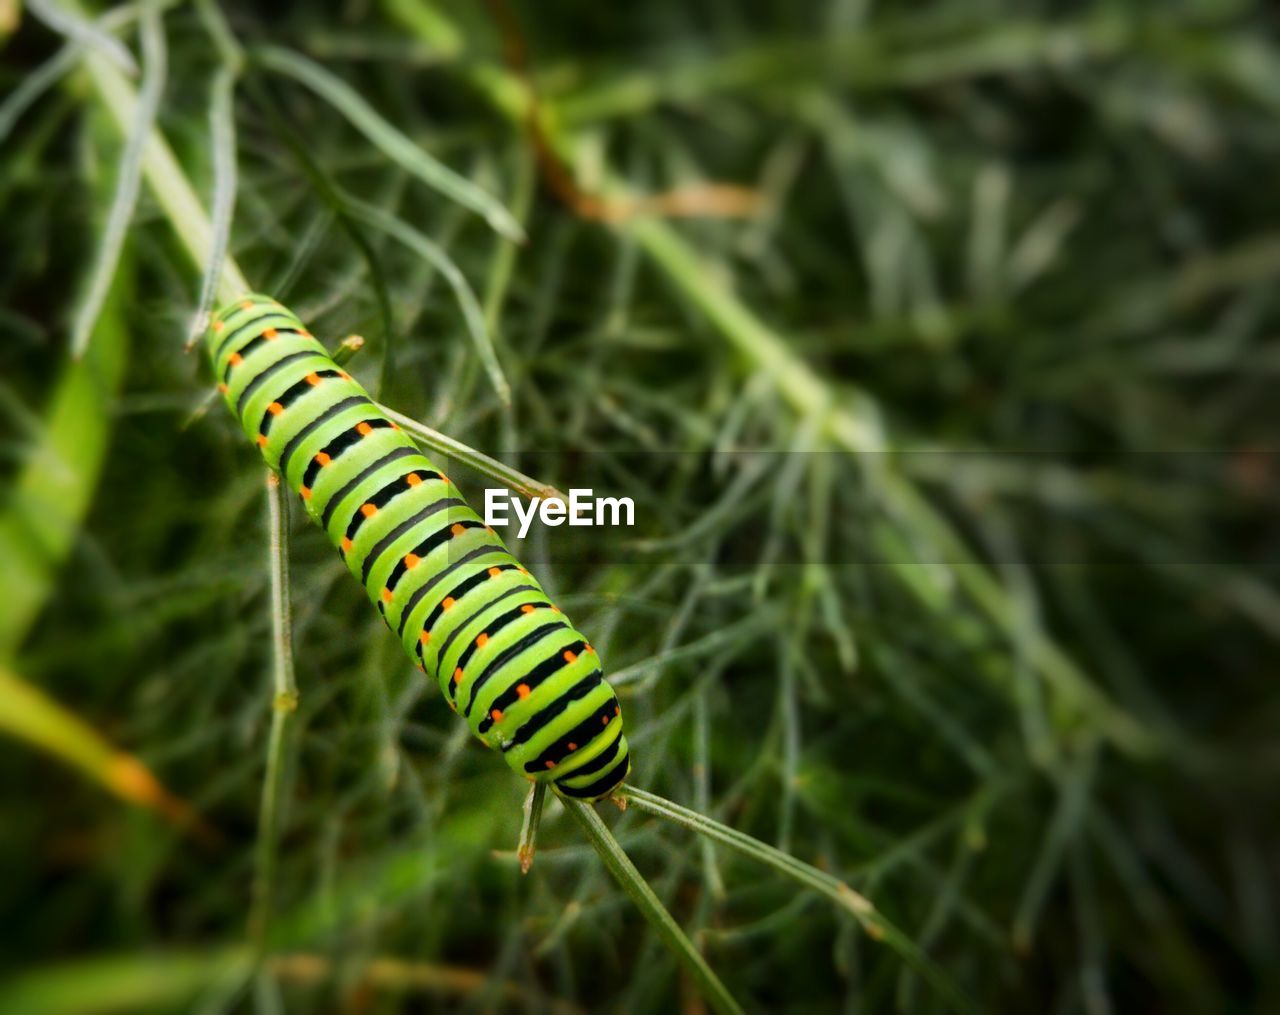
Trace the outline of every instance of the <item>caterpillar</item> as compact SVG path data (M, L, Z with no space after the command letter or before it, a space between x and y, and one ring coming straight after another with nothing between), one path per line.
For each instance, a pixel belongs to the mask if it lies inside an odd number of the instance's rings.
M449 706L465 718L473 734L504 757L509 766L531 780L548 781L565 796L591 800L608 796L629 774L630 761L617 697L603 676L596 652L466 502L450 481L332 358L295 315L270 297L254 294L223 307L211 318L205 337L218 387L228 406L282 482L299 495L309 517L323 528L417 668L436 680Z

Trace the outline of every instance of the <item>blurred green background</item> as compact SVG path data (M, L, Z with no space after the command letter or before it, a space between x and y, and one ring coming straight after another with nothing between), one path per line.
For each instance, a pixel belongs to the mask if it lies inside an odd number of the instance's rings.
M350 367L385 403L549 483L628 495L663 534L607 554L556 555L553 529L525 548L540 577L617 674L635 758L632 783L697 808L849 881L988 1011L1264 1011L1280 1009L1278 898L1280 553L1274 384L1280 371L1280 23L1270 5L1244 0L1137 2L650 0L642 4L363 0L335 3L174 3L163 6L164 68L140 55L137 5L119 8L64 50L66 19L107 10L0 2L0 734L0 1007L14 1011L701 1010L702 1003L557 803L549 804L534 870L522 879L514 857L525 785L477 745L410 666L319 533L294 512L291 551L298 713L283 739L280 843L265 917L260 884L272 848L260 825L273 697L267 518L260 461L217 404L200 354L184 354L202 276L145 180L85 357L70 357L129 152L83 54L111 62L107 35L128 46L159 103L157 123L206 208L219 155L239 168L230 251L254 286L290 304L329 346L356 332L367 342ZM749 1010L941 1011L935 991L825 899L641 813L599 811L734 994ZM510 209L528 238L517 244L395 162L354 119L288 71L294 53L323 65L407 137ZM472 290L510 399L484 364L449 277L404 232L436 243ZM246 51L233 102L237 154L209 125L212 86L229 53L223 25ZM245 963L251 911L269 922L268 962L254 975ZM675 191L677 215L597 214L641 199ZM536 90L541 140L527 126Z

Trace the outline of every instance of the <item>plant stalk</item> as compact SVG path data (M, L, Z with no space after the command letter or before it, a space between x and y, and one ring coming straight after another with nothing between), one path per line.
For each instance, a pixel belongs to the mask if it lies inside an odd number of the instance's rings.
M956 1012L977 1012L976 1004L917 945L892 923L866 898L843 881L753 837L652 793L624 785L616 794L643 810L723 844L822 894L855 918L871 938L887 945L925 978Z
M716 1012L726 1015L741 1015L741 1008L646 882L590 803L562 796L565 807L582 826L589 840L611 874L635 904L696 983L702 995Z
M272 680L272 708L266 767L260 804L252 905L249 924L251 940L260 948L265 939L273 911L282 803L287 772L286 749L295 721L298 698L292 651L292 614L289 583L287 494L276 472L268 472L266 480L269 512L270 572L273 661Z
M203 270L212 260L214 253L214 231L209 218L166 141L157 129L152 129L143 149L142 174L198 270ZM99 53L91 53L86 57L85 64L90 79L123 136L127 136L136 119L139 101L138 93L121 72L107 57ZM229 302L251 291L251 287L233 258L228 254L223 260L217 290L219 303Z

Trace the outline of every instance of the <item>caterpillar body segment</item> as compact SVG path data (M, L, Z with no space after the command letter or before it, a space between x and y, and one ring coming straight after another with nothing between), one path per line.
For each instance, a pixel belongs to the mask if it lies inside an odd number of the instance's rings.
M378 408L361 386L336 364L295 315L268 296L253 295L222 308L212 319L205 337L219 390L249 437L327 535L413 661L436 680L449 705L466 719L472 732L527 778L551 782L560 793L585 800L608 796L629 774L629 757L618 700L602 674L597 654L467 503L454 485Z

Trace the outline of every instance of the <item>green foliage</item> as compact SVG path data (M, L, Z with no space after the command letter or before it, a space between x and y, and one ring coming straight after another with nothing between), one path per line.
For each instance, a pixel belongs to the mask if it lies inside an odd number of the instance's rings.
M672 958L666 912L745 1008L938 1010L966 1000L992 1010L1267 1010L1280 1006L1276 734L1280 559L1271 382L1277 369L1280 49L1266 6L1249 0L1059 3L994 2L517 4L547 140L584 190L611 198L721 181L757 188L763 210L749 219L587 221L554 197L527 133L530 98L486 5L447 0L387 0L380 4L296 4L267 19L254 4L141 5L108 12L48 2L0 50L0 199L8 256L0 260L0 511L3 662L77 717L56 717L75 742L132 754L220 833L206 843L114 800L18 741L0 741L1 1005L15 1010L332 1009L335 997L381 1011L418 1005L667 1011L700 983ZM486 476L530 490L584 486L635 498L638 528L617 538L549 530L514 548L591 638L620 687L636 764L626 813L601 805L594 840L608 854L606 827L652 886L651 930L556 799L546 801L533 870L519 876L524 786L477 746L412 668L315 529L289 533L297 711L278 708L282 559L272 554L261 466L224 413L201 414L210 379L182 345L210 292L249 286L291 304L331 348L353 333L370 339L349 365L443 455L479 447L495 460L449 473L474 498ZM84 359L69 359L77 309L103 285L112 197L136 170L143 181L114 282ZM155 9L169 54L155 133L139 150L139 17ZM54 534L34 570L13 518ZM235 204L223 270L202 279Z

